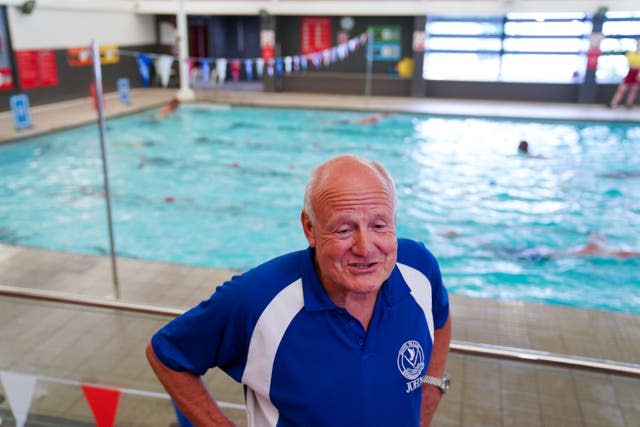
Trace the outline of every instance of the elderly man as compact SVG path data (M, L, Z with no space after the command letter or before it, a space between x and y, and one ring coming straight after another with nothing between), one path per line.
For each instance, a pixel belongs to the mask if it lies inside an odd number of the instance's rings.
M218 367L245 386L249 426L364 426L388 427L429 425L439 401L448 387L445 368L451 333L448 299L436 260L422 243L396 237L396 194L392 178L380 164L354 156L345 155L330 159L312 171L306 187L301 223L310 247L271 260L221 285L211 297L169 323L154 335L147 349L147 357L158 378L187 417L197 426L233 426L215 403L200 378L209 368Z

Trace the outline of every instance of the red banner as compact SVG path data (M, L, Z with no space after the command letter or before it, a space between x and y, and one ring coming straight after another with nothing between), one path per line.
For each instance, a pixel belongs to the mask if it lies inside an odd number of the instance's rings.
M56 58L54 50L28 50L24 51L16 51L15 54L20 86L23 89L31 89L35 88L57 86L59 82L58 78Z
M301 23L301 54L307 54L324 50L331 47L331 18L302 18Z

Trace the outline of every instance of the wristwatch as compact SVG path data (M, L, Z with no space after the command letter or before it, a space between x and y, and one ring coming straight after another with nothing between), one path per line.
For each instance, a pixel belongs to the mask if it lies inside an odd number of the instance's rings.
M450 385L450 378L449 374L445 373L443 377L444 378L440 378L426 375L423 379L422 383L432 385L437 387L443 395L446 394L449 389Z

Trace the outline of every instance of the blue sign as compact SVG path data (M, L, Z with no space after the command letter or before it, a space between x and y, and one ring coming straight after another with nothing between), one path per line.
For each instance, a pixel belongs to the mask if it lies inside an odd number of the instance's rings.
M119 78L117 81L117 85L119 96L120 102L125 105L130 105L130 87L128 78Z
M19 94L10 97L10 104L13 116L14 122L14 126L16 130L31 128L32 126L30 114L29 100L27 94Z

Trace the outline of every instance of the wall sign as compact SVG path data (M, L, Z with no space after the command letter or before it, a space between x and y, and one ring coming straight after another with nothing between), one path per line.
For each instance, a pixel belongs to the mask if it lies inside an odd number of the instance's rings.
M300 51L302 55L321 51L329 48L332 46L331 39L331 18L302 18L301 23L301 34Z
M401 26L397 25L375 25L368 28L373 34L373 59L376 61L396 61L400 59L402 54L401 35Z
M33 89L37 88L57 86L59 82L57 68L57 64L54 50L25 50L15 52L18 73L20 86L23 89Z
M10 105L14 121L14 126L16 130L31 128L32 126L30 114L29 100L26 94L19 94L10 97Z
M87 46L82 47L75 47L67 49L67 62L70 67L90 66L92 63L91 47Z

